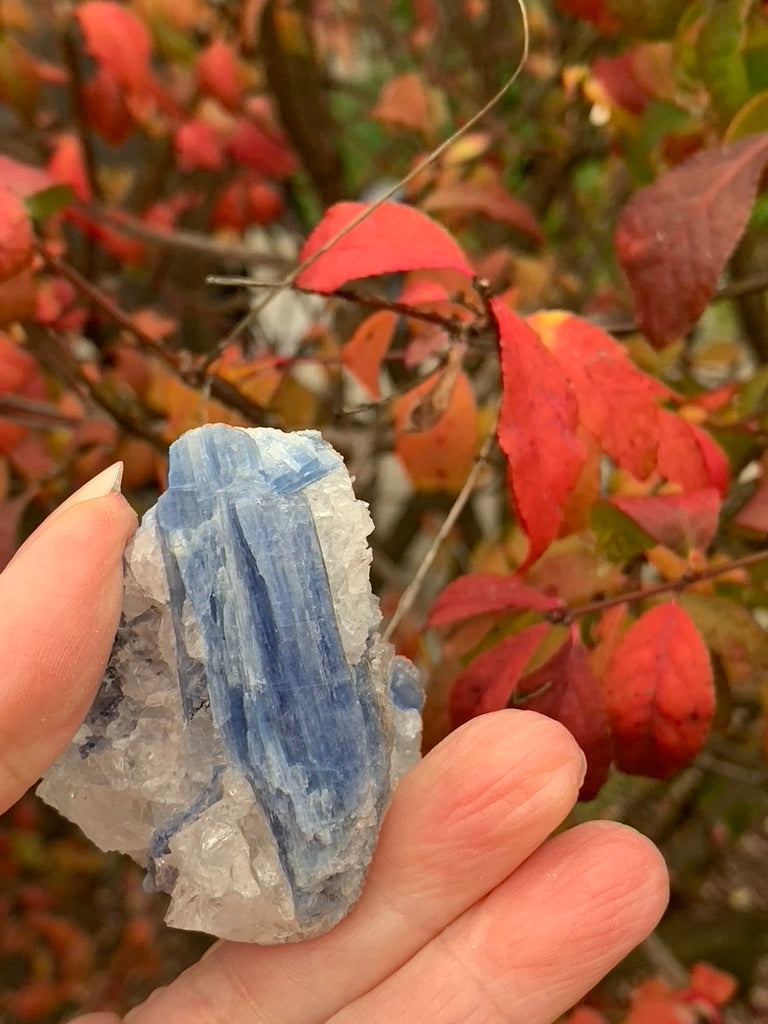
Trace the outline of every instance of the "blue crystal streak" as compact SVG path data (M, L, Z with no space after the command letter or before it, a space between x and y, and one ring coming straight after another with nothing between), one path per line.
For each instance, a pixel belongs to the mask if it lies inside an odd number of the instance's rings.
M231 759L249 781L273 828L281 861L293 887L297 913L306 923L325 914L334 902L334 865L343 854L348 829L374 790L379 813L388 798L388 763L379 710L366 679L367 663L351 668L346 660L336 624L326 571L312 516L302 489L340 467L339 457L319 438L276 434L274 444L259 445L245 432L211 425L185 435L170 448L169 488L157 504L157 522L171 588L182 586L202 634L210 711ZM201 700L199 678L190 688L179 678L185 712L190 715ZM181 600L172 600L177 645L182 644ZM192 660L179 659L189 669Z

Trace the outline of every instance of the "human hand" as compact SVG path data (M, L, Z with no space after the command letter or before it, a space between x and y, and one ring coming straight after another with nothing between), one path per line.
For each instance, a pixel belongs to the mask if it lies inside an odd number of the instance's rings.
M400 783L387 816L362 898L351 914L328 935L302 944L267 948L220 941L194 966L125 1017L126 1024L393 1024L495 1024L502 1021L547 1024L573 1004L654 927L665 906L668 883L661 856L646 839L617 824L591 822L549 839L575 802L584 760L570 735L556 723L529 712L509 711L480 717L453 733ZM117 474L106 471L44 523L0 577L0 808L13 803L63 749L84 717L103 673L120 611L122 550L136 523L128 505L112 489ZM114 1014L100 1013L78 1018L76 1024L119 1024Z

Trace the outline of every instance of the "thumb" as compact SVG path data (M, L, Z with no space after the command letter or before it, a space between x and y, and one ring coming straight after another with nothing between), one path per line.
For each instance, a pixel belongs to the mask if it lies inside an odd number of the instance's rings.
M136 528L136 517L119 491L122 464L117 464L88 483L47 519L25 544L0 577L0 811L15 801L40 775L68 743L83 720L103 674L119 618L122 589L122 555L126 542Z

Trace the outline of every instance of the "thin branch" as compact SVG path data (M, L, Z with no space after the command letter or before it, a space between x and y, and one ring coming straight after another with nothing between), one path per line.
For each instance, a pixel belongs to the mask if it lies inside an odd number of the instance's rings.
M726 575L735 569L749 566L768 560L768 548L723 562L699 571L688 571L677 580L669 581L648 587L643 587L571 608L556 609L545 614L545 618L556 624L569 623L578 618L614 607L620 604L643 600L663 594L681 593L694 584Z
M75 428L82 425L82 419L65 415L49 403L37 401L19 395L5 394L0 396L0 419L22 424L29 427L41 429L63 428Z
M384 640L389 640L411 608L417 598L426 577L445 539L453 528L471 495L490 454L495 437L495 427L487 436L477 456L474 464L460 492L418 568L413 578L402 594L395 610L383 634Z
M768 270L763 270L740 278L718 288L711 296L710 302L735 298L748 294L768 289ZM609 322L595 321L596 325L611 334L620 336L635 333L642 329L636 320L632 319L627 321Z
M179 250L209 257L213 261L239 263L246 265L270 267L283 271L292 265L290 261L280 257L256 252L248 246L221 242L195 232L179 230L165 231L149 226L134 218L128 218L96 203L76 203L77 208L95 219L108 222L117 230L149 245L170 250Z

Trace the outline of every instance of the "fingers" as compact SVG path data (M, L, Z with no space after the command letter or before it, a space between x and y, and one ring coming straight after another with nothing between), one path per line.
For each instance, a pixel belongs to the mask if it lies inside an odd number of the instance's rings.
M332 1018L332 1024L496 1024L515 1022L549 1024L573 1005L654 928L668 900L666 872L660 855L644 837L619 825L593 821L555 838L538 851L509 879L458 920L389 979Z
M113 493L103 474L75 496L78 500L53 514L27 542L0 577L0 810L18 798L59 754L82 722L101 678L116 629L121 602L123 549L136 524L135 516L121 495ZM104 497L93 497L93 485L108 493Z
M165 1024L176 1020L191 1024L258 1024L318 1024L383 980L521 864L565 817L575 801L583 772L583 757L569 734L557 723L529 712L507 711L478 718L450 736L403 780L394 796L362 899L351 915L326 936L301 945L265 948L221 942L197 965L126 1017L130 1024Z

